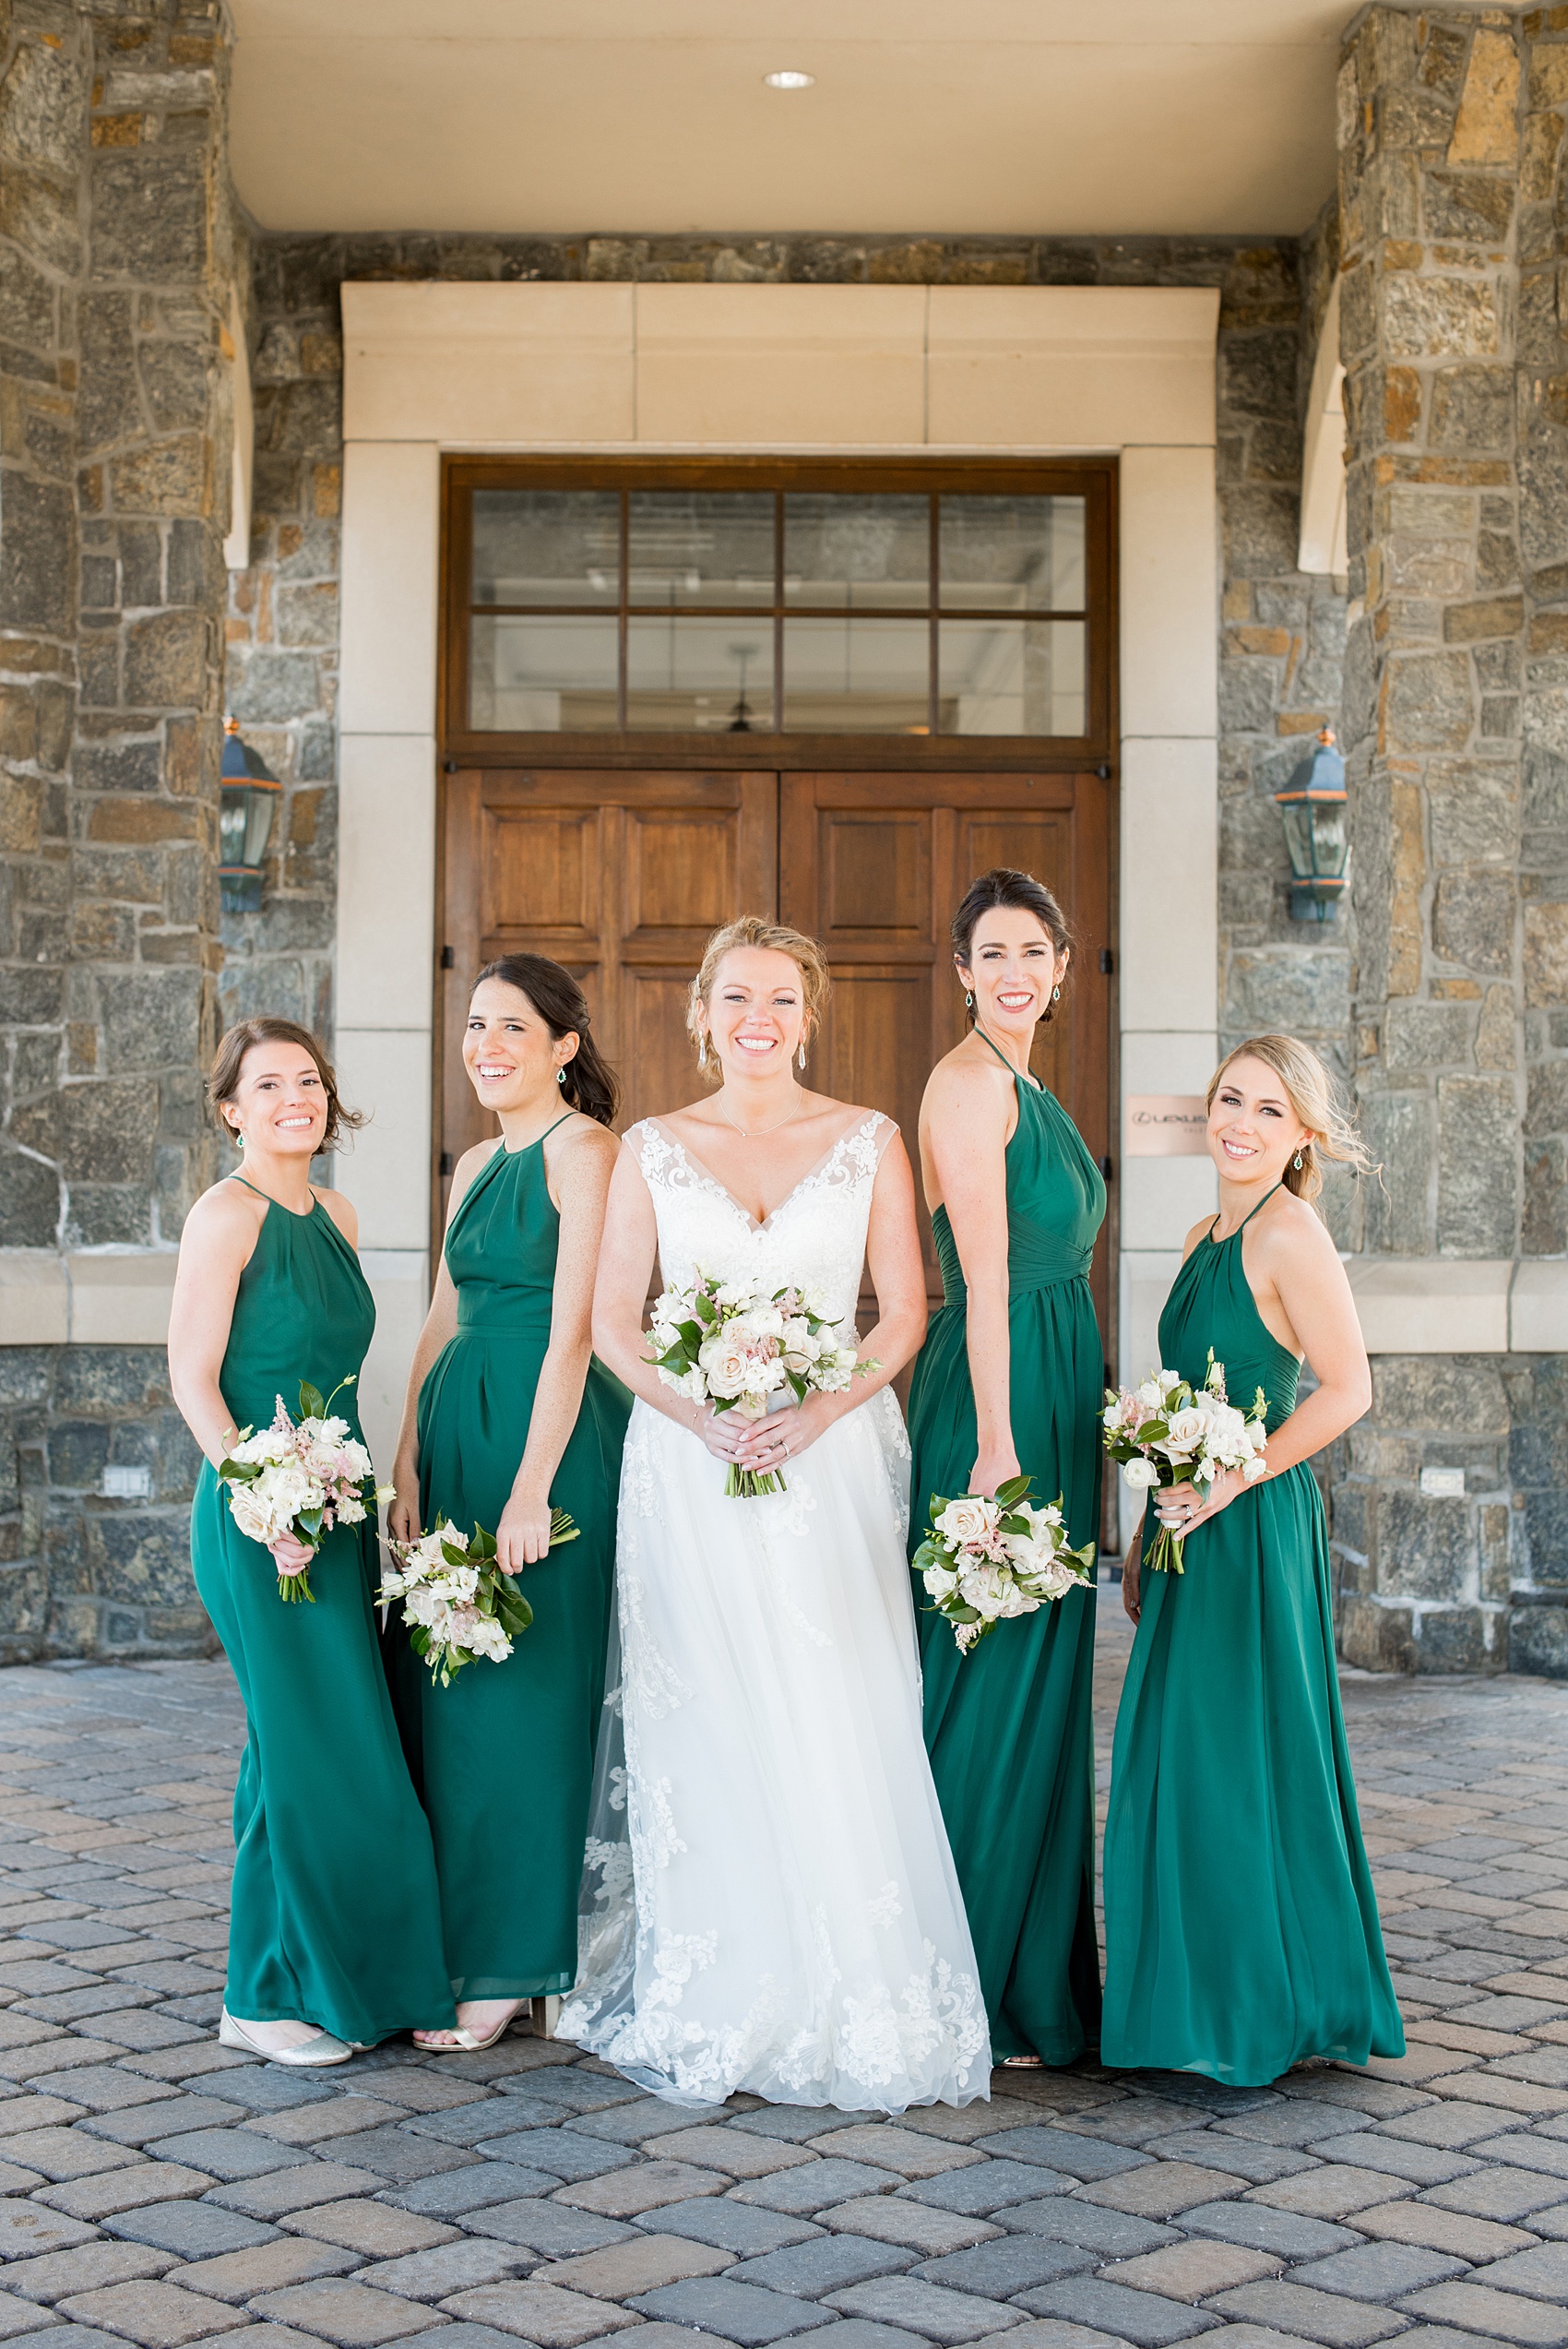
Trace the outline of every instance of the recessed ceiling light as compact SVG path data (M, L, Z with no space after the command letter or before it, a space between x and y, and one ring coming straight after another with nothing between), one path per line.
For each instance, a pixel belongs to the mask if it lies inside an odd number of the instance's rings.
M799 90L814 86L816 78L814 75L798 70L780 70L768 73L763 78L766 86L778 90Z

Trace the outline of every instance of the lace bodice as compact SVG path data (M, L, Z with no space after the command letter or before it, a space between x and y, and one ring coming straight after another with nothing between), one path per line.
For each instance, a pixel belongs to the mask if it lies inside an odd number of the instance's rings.
M760 1225L680 1143L650 1118L631 1128L627 1135L651 1194L656 1212L661 1277L665 1286L687 1286L697 1274L755 1282L768 1294L788 1282L823 1291L828 1318L852 1319L861 1283L872 1197L880 1157L897 1128L881 1113L872 1113L847 1131Z

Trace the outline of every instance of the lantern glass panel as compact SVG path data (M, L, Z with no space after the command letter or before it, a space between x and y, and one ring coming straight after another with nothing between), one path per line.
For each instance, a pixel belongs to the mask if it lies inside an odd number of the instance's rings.
M1312 811L1313 871L1319 876L1337 876L1343 874L1346 866L1348 845L1344 805L1338 802L1314 806Z
M1313 876L1313 826L1311 811L1305 802L1297 802L1281 807L1283 826L1293 874L1299 879L1308 879Z
M259 868L263 861L271 832L277 794L273 790L252 786L244 793L246 800L244 862L249 868Z
M221 793L220 818L220 860L225 865L234 866L244 863L247 826L247 793L243 786L226 786Z

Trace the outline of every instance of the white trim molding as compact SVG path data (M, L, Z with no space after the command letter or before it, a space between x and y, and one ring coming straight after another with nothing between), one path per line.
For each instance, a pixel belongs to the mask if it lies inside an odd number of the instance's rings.
M1348 506L1344 455L1346 440L1343 392L1346 372L1339 356L1339 281L1336 280L1325 310L1309 389L1304 441L1298 566L1303 573L1344 577L1348 571Z
M50 1250L0 1249L0 1346L82 1343L160 1346L166 1342L170 1305L177 1259L174 1251L58 1252Z

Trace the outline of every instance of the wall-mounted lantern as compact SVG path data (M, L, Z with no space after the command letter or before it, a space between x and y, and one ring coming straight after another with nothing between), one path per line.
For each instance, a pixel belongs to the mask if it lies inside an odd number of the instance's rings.
M1336 920L1337 903L1348 887L1349 858L1343 759L1336 747L1334 732L1325 726L1318 734L1315 751L1294 769L1286 786L1274 795L1281 813L1292 871L1290 910L1293 920L1324 923Z
M226 912L248 912L260 910L262 868L282 789L255 751L241 740L238 721L231 716L226 721L220 772L220 867L222 909Z

